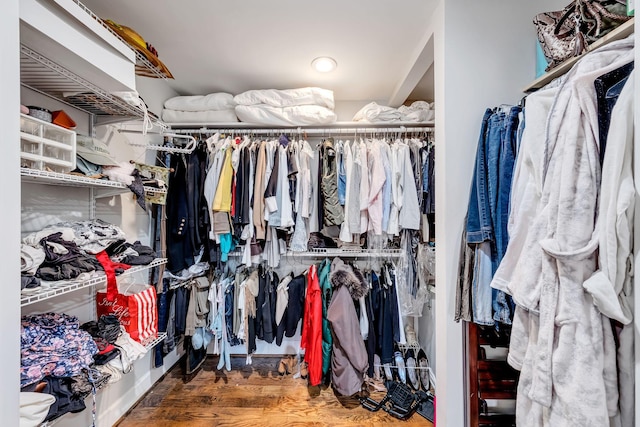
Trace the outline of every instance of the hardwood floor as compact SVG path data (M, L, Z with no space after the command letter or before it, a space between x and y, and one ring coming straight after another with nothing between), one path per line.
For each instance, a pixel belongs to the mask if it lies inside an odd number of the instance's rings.
M400 421L382 410L371 412L361 407L357 399L337 397L330 387L308 387L307 380L294 379L292 375L279 376L276 368L279 357L253 357L253 365L245 366L245 357L232 357L232 372L216 371L217 357L209 356L202 368L185 384L180 366L173 367L150 391L116 426L123 427L144 427L185 426L194 427L227 426L239 427L276 426L377 426L382 424L432 427L431 423L416 413L408 421ZM385 394L371 394L378 402Z

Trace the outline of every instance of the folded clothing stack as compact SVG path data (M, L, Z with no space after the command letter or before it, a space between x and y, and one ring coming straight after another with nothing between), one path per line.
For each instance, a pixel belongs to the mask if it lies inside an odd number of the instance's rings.
M434 104L423 101L415 101L409 106L401 106L397 108L379 105L374 102L369 103L359 110L353 118L353 121L357 121L373 123L392 123L396 122L413 123L427 122L434 119Z
M162 119L168 123L225 123L238 121L236 114L234 109L236 105L233 95L221 92L206 95L186 96L179 96L168 99L164 104L164 108L162 114Z
M302 125L318 125L334 123L337 119L334 109L334 102L333 91L314 87L280 90L273 89L259 90L251 90L235 96L234 100L237 105L235 109L236 115L241 121L258 124L281 126Z

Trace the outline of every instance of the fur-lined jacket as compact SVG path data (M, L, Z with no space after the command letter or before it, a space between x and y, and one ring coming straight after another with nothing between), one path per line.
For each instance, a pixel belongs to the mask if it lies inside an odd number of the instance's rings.
M359 321L355 308L354 301L365 295L368 290L367 285L361 273L336 258L332 264L330 280L334 290L333 296L327 312L327 317L331 325L333 338L333 348L331 362L331 376L333 388L341 395L350 396L360 391L364 380L363 376L368 368L368 358L366 348L360 332Z

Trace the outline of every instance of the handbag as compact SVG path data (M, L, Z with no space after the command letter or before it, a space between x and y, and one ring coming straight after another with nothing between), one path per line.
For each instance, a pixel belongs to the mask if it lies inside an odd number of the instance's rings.
M626 13L626 2L622 0L574 0L562 10L542 13L536 15L533 20L539 43L549 64L545 71L551 70L567 59L581 54L587 50L588 45L605 35L630 18Z
M109 261L106 253L102 252L96 256L104 267L107 278L107 288L106 292L97 291L96 296L97 316L114 315L119 319L120 323L134 340L143 344L157 337L158 330L157 297L155 287L145 284L130 284L121 293L119 289L114 270L108 266Z

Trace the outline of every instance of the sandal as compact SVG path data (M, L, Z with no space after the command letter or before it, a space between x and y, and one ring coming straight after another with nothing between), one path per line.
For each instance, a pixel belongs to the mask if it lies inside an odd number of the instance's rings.
M303 361L300 365L300 374L301 378L306 379L307 379L308 375L308 366L307 362Z
M294 374L299 371L299 367L298 358L295 356L287 356L287 366L286 364L288 374Z
M288 366L288 360L287 362L288 357L284 357L282 358L281 358L278 364L278 368L277 369L280 376L283 376L289 372L287 372Z

